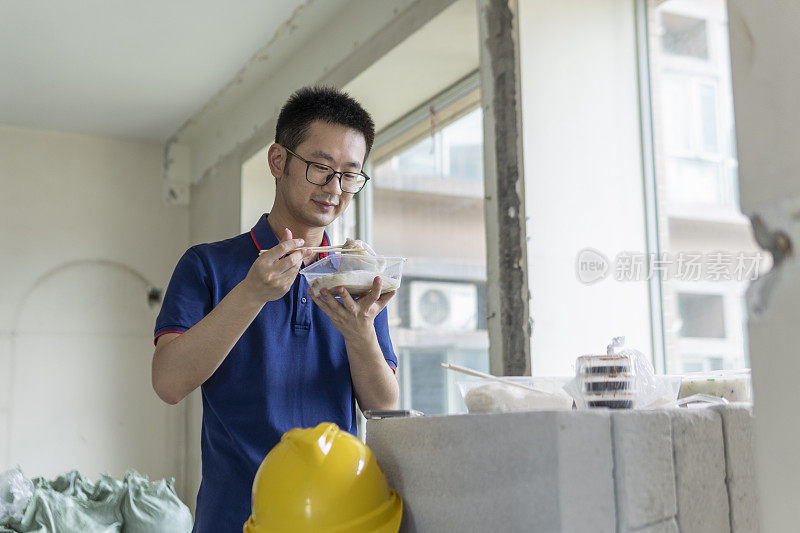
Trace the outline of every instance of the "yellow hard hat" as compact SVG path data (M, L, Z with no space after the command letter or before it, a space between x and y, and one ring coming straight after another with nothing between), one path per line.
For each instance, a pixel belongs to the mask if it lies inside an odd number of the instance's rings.
M342 430L334 423L322 423L314 428L304 429L296 428L285 433L280 441L266 456L255 477L252 493L252 514L243 527L243 533L301 532L328 533L398 533L402 515L402 498L390 489L373 453L357 438Z

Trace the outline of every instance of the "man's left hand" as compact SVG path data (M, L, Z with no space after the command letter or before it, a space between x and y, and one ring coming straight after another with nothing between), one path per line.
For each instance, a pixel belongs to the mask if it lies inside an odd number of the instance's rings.
M380 277L375 277L370 291L355 300L343 286L336 287L331 290L322 289L317 297L309 288L308 292L313 301L322 309L345 338L355 339L362 338L374 333L374 319L386 306L389 300L395 295L396 291L392 291L381 295L382 283Z

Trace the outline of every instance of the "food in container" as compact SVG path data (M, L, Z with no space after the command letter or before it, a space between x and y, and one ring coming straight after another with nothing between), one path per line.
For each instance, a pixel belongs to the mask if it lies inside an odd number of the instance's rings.
M372 271L353 271L351 272L343 272L317 278L310 281L311 288L315 295L319 295L320 291L324 288L330 290L335 287L342 286L346 288L352 297L361 296L369 291L372 287L374 278L379 275L381 276L382 284L381 293L395 291L400 285L400 280L388 277L382 274L377 274Z
M650 409L676 406L676 402L681 383L680 376L655 375L652 365L647 357L636 349L623 348L625 337L614 337L607 347L605 355L589 355L578 357L576 361L576 375L564 388L573 397L578 408Z
M456 382L469 413L491 413L515 411L542 410L568 410L572 408L573 399L563 390L563 385L569 378L533 378L529 376L507 376L502 379L537 389L542 392L529 390L499 382L484 380L460 380Z
M361 296L369 291L376 276L380 276L382 281L381 293L385 293L397 290L400 286L402 275L402 268L406 258L373 255L374 251L361 241L348 240L344 248L354 245L362 250L355 253L332 252L322 259L299 271L305 277L315 295L319 296L320 291L324 288L329 290L335 287L342 286L354 297Z
M363 240L347 238L345 244L341 246L343 250L358 250L349 252L356 255L361 255L376 256L378 255L370 245Z
M724 399L730 402L751 402L751 379L749 370L735 370L733 371L720 371L700 373L689 373L681 376L681 385L679 395L679 400L697 394L704 394Z
M598 407L618 409L633 408L637 409L661 407L674 404L678 390L678 383L674 380L655 375L650 361L640 352L634 349L624 348L625 337L614 337L607 347L605 355L587 355L576 358L576 377L564 386L565 390L573 397L578 408L594 408Z
M605 407L615 409L633 408L635 394L633 365L629 355L587 355L578 358L576 364L576 374L580 379L582 386L583 397L587 407Z

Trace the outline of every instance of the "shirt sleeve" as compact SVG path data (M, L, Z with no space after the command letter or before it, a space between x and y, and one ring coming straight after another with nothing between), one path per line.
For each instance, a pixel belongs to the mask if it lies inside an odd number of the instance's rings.
M388 318L388 312L387 308L384 308L375 319L374 326L383 355L386 361L395 373L397 372L398 360L391 341L389 333Z
M183 333L195 325L212 310L212 299L211 286L207 270L200 256L194 248L189 248L180 259L172 275L158 316L156 320L153 343L157 343L158 336L168 333Z

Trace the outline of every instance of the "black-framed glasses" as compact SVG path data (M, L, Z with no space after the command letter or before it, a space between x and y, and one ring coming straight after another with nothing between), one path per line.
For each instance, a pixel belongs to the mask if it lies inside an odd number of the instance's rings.
M362 172L340 172L327 165L307 160L285 147L288 153L307 164L306 175L306 180L313 184L323 186L328 184L334 176L338 176L340 183L340 187L343 192L354 194L360 191L366 184L370 177Z

